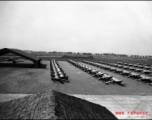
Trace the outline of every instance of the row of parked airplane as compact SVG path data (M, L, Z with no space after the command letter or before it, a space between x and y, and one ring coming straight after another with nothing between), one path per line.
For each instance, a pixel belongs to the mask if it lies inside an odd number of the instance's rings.
M129 70L136 72L145 74L149 75L152 74L152 71L150 71L151 67L150 67L144 66L146 67L142 66L137 67L136 68L134 64L128 64L130 63L126 64L128 63L123 64L121 63L120 65L120 62L114 63L110 63L99 61L101 63L105 65L111 66L112 67L116 67L124 69ZM149 70L147 70L148 67Z
M82 63L71 60L68 60L68 62L79 68L84 71L88 73L88 74L92 74L91 75L99 80L100 80L107 84L113 83L114 85L114 83L121 84L123 80L120 80L114 77L109 75L106 73L102 73L102 72L87 66Z
M57 81L62 83L63 84L65 83L63 82L68 82L69 84L68 76L66 74L56 61L57 60L53 59L50 61L50 68L51 78L55 83Z
M124 76L125 76L136 79L139 81L141 81L145 83L147 83L151 85L152 85L152 77L149 77L141 74L137 74L137 73L124 70L123 69L115 68L112 66L102 63L97 63L89 61L84 61L86 60L82 61L83 62L88 64L93 65L100 68L111 71L112 72L118 73Z
M129 66L138 67L136 68L141 68L149 70L152 69L152 65L142 64L144 63L138 63L134 64L121 62L117 62L117 64Z

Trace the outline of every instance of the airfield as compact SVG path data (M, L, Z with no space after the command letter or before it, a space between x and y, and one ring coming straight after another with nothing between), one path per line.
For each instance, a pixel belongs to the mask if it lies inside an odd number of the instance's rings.
M119 119L152 119L152 86L138 81L134 79L128 78L125 76L123 76L91 65L85 64L90 67L98 70L104 73L108 73L110 75L123 80L123 86L115 84L110 84L108 85L100 81L89 74L74 66L67 61L68 59L60 57L54 57L44 56L46 57L41 56L43 59L43 63L47 66L44 68L32 68L12 67L4 66L0 67L0 92L1 96L0 98L1 102L8 101L26 96L44 92L50 89L72 96L83 99L88 101L105 107ZM66 83L62 84L59 82L54 83L51 79L50 72L50 60L55 58L59 65L65 72L69 79L70 83ZM112 62L116 63L117 62L140 63L148 64L152 64L151 61L145 60L131 59L123 58L125 59L119 58L115 58L105 57L107 58L83 59L73 58L73 60L81 62L83 60L97 62L101 61ZM135 111L143 112L147 111L148 115L137 115L126 114L128 112ZM18 63L31 63L28 60L20 59L23 62ZM116 114L116 112L124 112L124 114Z

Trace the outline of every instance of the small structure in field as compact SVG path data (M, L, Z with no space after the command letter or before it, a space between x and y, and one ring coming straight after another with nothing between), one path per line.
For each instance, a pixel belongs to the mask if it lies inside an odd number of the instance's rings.
M66 58L70 59L74 58L83 59L93 59L95 58L91 55L63 55L62 58Z

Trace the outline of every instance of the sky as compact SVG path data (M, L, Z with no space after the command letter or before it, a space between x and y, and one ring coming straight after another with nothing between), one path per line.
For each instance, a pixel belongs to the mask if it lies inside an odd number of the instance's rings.
M152 1L0 1L0 48L15 48L23 50L44 51L76 52L106 53L126 54L131 55L152 55Z

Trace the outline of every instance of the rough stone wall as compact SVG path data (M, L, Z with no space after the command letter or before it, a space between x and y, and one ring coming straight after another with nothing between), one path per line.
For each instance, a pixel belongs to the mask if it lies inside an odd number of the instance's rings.
M37 95L30 95L26 97L13 100L6 102L4 102L0 103L0 119L44 119L48 118L55 119L56 117L54 116L55 110L54 97L53 92L49 91L48 92L36 94Z
M58 92L54 92L55 94L55 105L56 103L55 112L57 117L58 115L58 118L63 119L117 119L109 110L104 107L101 106L84 100L71 96L66 95Z
M21 98L5 102L1 102L0 105L0 119L52 119L78 119L117 119L111 112L104 107L101 106L75 97L60 93L56 91L55 91L50 90L43 93L39 93L34 95L31 95Z

